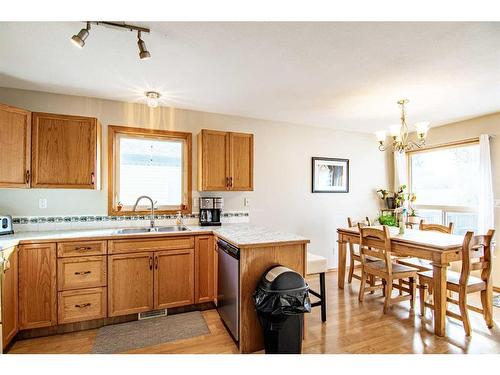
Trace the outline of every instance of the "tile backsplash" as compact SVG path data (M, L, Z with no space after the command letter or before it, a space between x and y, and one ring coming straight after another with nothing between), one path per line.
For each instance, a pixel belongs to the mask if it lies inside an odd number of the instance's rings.
M84 215L85 216L74 215L70 216L21 216L13 217L13 226L15 232L37 231L89 229L131 227L140 227L149 225L149 215L121 216L102 216ZM249 221L249 212L245 211L231 211L222 213L221 223L244 223ZM174 225L176 220L176 215L155 215L156 225L160 226L169 225ZM198 213L183 215L185 225L199 225L198 219L199 215Z

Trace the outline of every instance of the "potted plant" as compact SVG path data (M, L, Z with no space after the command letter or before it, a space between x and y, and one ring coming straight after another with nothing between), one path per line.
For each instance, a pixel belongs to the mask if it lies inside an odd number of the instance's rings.
M387 209L395 209L396 207L394 193L389 191L385 189L380 189L376 191L380 199L382 199L385 203Z
M408 222L411 224L419 224L420 220L420 218L417 214L415 209L414 208L410 208L410 212L408 218Z
M378 220L381 225L385 225L389 226L396 227L398 226L398 222L396 216L394 215L381 215L378 219Z

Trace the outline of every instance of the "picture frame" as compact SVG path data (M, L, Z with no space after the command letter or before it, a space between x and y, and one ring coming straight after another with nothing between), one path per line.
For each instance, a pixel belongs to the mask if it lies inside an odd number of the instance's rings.
M312 157L312 193L349 193L349 159L318 157Z

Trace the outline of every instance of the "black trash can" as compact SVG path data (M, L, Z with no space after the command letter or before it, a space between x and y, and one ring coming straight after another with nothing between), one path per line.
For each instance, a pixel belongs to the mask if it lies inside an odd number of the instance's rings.
M263 332L266 354L301 354L303 331L303 314L311 312L311 306L308 294L309 287L302 276L296 272L282 266L276 266L264 273L258 286L253 295L254 300Z

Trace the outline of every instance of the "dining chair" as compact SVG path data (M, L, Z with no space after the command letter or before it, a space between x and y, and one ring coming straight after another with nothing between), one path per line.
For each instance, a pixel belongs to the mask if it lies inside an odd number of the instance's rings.
M413 257L409 258L400 258L396 261L400 264L416 268L421 272L432 270L432 266L431 261ZM419 230L424 231L435 231L443 233L452 234L453 232L454 226L453 222L446 226L440 224L426 223L421 219L419 226Z
M446 315L462 321L466 335L470 336L471 332L470 323L468 315L468 309L482 314L489 329L493 327L492 306L492 293L491 280L492 258L491 240L494 235L495 231L491 228L486 235L477 235L476 237L472 231L468 231L465 235L461 251L462 261L462 265L461 272L448 271L446 287L448 291L452 291L458 293L458 300L448 297L446 301L454 304L459 305L460 315L446 309ZM433 295L433 271L418 272L420 285L427 287L420 289L420 296L421 314L425 316L425 306L434 309L434 305L427 302L427 291ZM467 305L467 294L480 292L482 309L471 305ZM480 277L471 276L471 271L481 271Z
M383 226L383 230L371 227L363 227L358 224L360 236L360 257L362 266L361 285L359 293L359 301L363 302L365 293L381 289L384 291L385 298L383 312L387 313L392 303L409 300L411 309L413 309L416 295L416 280L418 269L395 263L391 257L391 242L389 230L387 226ZM381 279L383 283L366 286L366 276L373 276ZM408 279L408 287L392 283L400 279ZM393 288L408 293L392 297L392 292ZM366 262L367 256L379 259L375 262Z
M353 278L358 279L356 280L361 280L361 276L354 273L354 268L355 270L356 263L361 263L360 255L356 248L356 245L349 243L350 261L349 271L348 276L348 283L350 284ZM364 223L362 222L357 222L353 220L349 217L347 219L348 227L357 227L359 223L363 226L371 226L372 224L368 216L367 216ZM378 261L378 258L366 257L367 262L373 262ZM373 277L371 281L373 284Z

